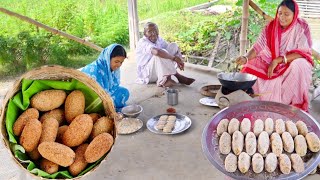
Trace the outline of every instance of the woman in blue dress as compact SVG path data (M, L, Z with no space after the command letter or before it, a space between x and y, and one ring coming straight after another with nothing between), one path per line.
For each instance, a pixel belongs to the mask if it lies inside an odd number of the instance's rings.
M127 101L129 97L129 93L128 89L120 86L120 67L127 56L125 50L122 45L116 44L112 44L105 48L102 52L98 58L98 59L89 64L84 67L81 71L87 74L99 83L112 98L116 108L116 111L119 112L125 106Z

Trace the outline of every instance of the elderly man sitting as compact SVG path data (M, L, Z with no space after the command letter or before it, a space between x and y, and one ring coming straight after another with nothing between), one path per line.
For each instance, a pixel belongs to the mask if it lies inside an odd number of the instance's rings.
M141 84L146 84L156 82L158 86L166 87L170 87L176 84L176 82L170 78L172 75L176 77L179 83L183 84L188 85L192 84L195 80L191 78L186 77L182 75L177 72L177 68L184 71L184 64L179 47L176 43L171 43L169 44L159 36L159 32L158 28L156 24L148 21L144 28L144 37L139 40L136 50L137 68L138 77L137 82Z

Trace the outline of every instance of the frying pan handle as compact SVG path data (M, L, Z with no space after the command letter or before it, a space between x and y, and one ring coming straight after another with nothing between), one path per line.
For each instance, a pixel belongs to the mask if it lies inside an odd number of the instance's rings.
M230 105L230 101L227 97L221 96L219 99L219 105L226 107L228 107ZM220 100L225 100L223 101L227 103L221 103L222 101Z

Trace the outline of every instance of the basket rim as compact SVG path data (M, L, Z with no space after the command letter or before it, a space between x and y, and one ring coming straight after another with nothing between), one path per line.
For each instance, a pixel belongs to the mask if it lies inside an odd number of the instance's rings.
M105 114L110 117L113 121L114 131L110 133L113 137L114 141L112 146L108 152L108 154L112 152L117 138L117 132L115 124L117 115L112 98L95 80L88 76L84 73L78 70L57 65L47 65L37 68L33 69L25 73L15 80L14 84L8 90L4 97L4 98L0 107L0 125L1 131L0 135L5 148L16 163L19 167L23 169L30 174L34 178L44 179L48 179L34 174L29 171L15 158L13 153L10 147L10 143L8 139L8 136L6 128L6 122L5 122L7 107L9 100L17 94L21 89L21 83L23 79L40 80L56 80L75 79L81 82L94 91L98 95L101 100L103 104ZM97 167L107 159L108 155L100 162L101 163L83 175L78 177L74 177L71 179L78 179L83 177L96 170Z
M213 85L209 85L203 86L200 90L201 94L205 96L211 97L215 97L218 91L222 86L217 84ZM217 92L212 92L209 90L217 90Z

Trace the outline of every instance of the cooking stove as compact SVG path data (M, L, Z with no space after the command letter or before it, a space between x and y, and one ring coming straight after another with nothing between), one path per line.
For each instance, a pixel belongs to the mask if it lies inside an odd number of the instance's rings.
M254 92L252 88L251 88L244 90L238 89L240 90L231 90L222 86L221 87L218 91L215 97L215 101L216 101L220 108L228 107L228 106L236 104L240 102L253 100L255 99L250 96L254 94Z
M231 90L225 87L221 86L220 90L222 94L227 95L233 92L235 92L235 90ZM242 90L243 91L248 94L250 95L254 94L254 92L252 88L248 88L250 89Z

